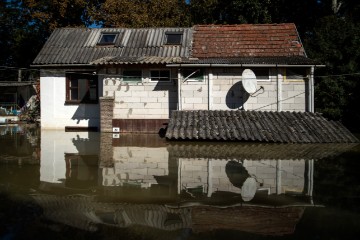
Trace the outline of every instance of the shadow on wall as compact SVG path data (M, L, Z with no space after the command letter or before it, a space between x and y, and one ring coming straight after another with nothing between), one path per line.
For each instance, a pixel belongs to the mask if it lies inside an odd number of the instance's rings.
M244 106L243 106L250 96L249 93L246 92L242 85L242 83L243 82L239 81L232 86L227 93L226 98L226 104L229 109L244 109Z
M164 97L168 96L168 114L169 118L171 117L171 113L173 110L177 110L178 102L177 86L175 81L171 81L170 83L168 82L158 82L155 87L153 91L164 91ZM162 127L160 125L159 131L158 133L161 138L165 137L167 125ZM166 93L167 91L167 95Z
M178 101L177 86L175 81L170 81L172 82L158 82L155 87L153 91L167 91L167 94L164 93L164 97L168 96L168 104L169 118L172 111L173 110L177 110Z
M79 125L81 121L88 120L88 127L95 127L99 128L100 124L100 105L98 104L79 104L77 109L71 119L74 120L76 120L76 125Z

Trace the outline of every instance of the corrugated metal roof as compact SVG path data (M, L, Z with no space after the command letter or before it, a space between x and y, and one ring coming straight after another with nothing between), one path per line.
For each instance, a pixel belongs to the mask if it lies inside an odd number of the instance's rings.
M356 143L360 141L344 127L341 123L327 120L318 113L302 112L277 112L243 111L239 110L233 111L213 111L199 110L197 111L173 111L169 123L166 135L166 139L201 140L249 141L270 142L293 143Z
M303 47L294 24L243 24L239 25L199 25L192 28L141 28L137 29L123 28L104 28L100 29L66 28L56 29L52 34L34 61L32 65L75 64L132 64L136 63L149 64L155 64L172 63L171 58L180 57L183 63L210 64L283 64L306 65L317 65L318 63L307 58ZM183 36L181 45L166 45L165 41L167 32L181 32ZM102 33L117 33L118 35L113 45L98 45ZM113 59L105 62L104 59ZM133 60L128 61L129 57Z
M177 158L200 159L205 158L227 160L262 160L266 159L271 160L318 160L339 155L359 145L358 144L340 143L331 143L326 144L322 143L306 144L290 144L268 143L219 142L181 142L177 141L168 144L167 149L171 157Z
M191 48L192 28L151 28L137 29L115 28L90 29L78 28L61 28L54 31L49 38L38 55L33 62L33 65L62 64L88 64L92 63L99 64L104 64L103 59L108 59L112 58L117 59L121 64L126 59L131 58L136 59L140 59L142 63L162 63L171 62L169 59L176 57L189 57L190 49ZM183 42L179 45L169 45L165 44L165 35L167 31L175 32L179 32L183 33ZM102 33L117 33L118 35L115 41L114 45L97 45ZM141 60L146 57L151 60Z

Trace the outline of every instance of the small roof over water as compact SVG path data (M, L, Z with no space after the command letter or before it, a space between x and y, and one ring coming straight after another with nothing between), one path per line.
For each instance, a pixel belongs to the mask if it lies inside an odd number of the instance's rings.
M195 111L173 111L171 116L166 134L166 138L170 140L202 140L225 141L249 141L264 142L287 143L358 143L359 141L352 133L339 122L326 120L320 113L300 112L287 112L247 111L237 110L233 111L225 110L197 110Z
M358 146L358 144L339 143L335 144L325 144L321 143L309 144L296 144L262 143L217 142L183 142L175 141L177 142L172 142L166 147L171 157L180 158L187 158L191 159L202 158L228 160L307 160L318 160L337 156Z

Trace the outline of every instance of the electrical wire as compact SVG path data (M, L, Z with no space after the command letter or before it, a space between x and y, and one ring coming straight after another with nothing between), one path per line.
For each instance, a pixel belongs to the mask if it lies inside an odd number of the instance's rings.
M59 74L59 70L41 69L32 68L14 67L4 66L0 66L0 71L4 71L8 70L13 71L20 71L18 70L33 72L39 72L44 71L48 73ZM99 73L82 72L78 71L65 71L65 73L75 73L79 75L95 75L103 77L117 78L130 77L140 77L138 76L132 76L119 74ZM356 72L354 73L335 74L323 75L314 75L314 78L338 77L351 76L360 76L360 72ZM302 76L304 77L298 76L300 77L296 77L296 80L301 80L299 79L305 80L309 78L309 76ZM170 79L176 80L179 78L172 78ZM68 66L71 67L71 65ZM90 68L89 71L91 71Z

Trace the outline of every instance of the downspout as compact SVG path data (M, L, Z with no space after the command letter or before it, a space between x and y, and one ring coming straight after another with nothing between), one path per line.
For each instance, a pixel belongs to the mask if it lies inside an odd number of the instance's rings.
M282 90L281 79L279 77L279 71L278 66L276 66L276 70L277 84L277 111L282 111L282 107L281 103L282 99Z
M213 101L212 96L212 89L213 75L212 70L213 69L209 68L208 81L208 110L212 110Z
M309 112L314 112L314 66L312 66L310 70L309 87L309 95L308 97L309 101L308 100L309 107L308 105Z
M182 104L181 91L182 81L180 69L178 69L178 110L182 110Z

